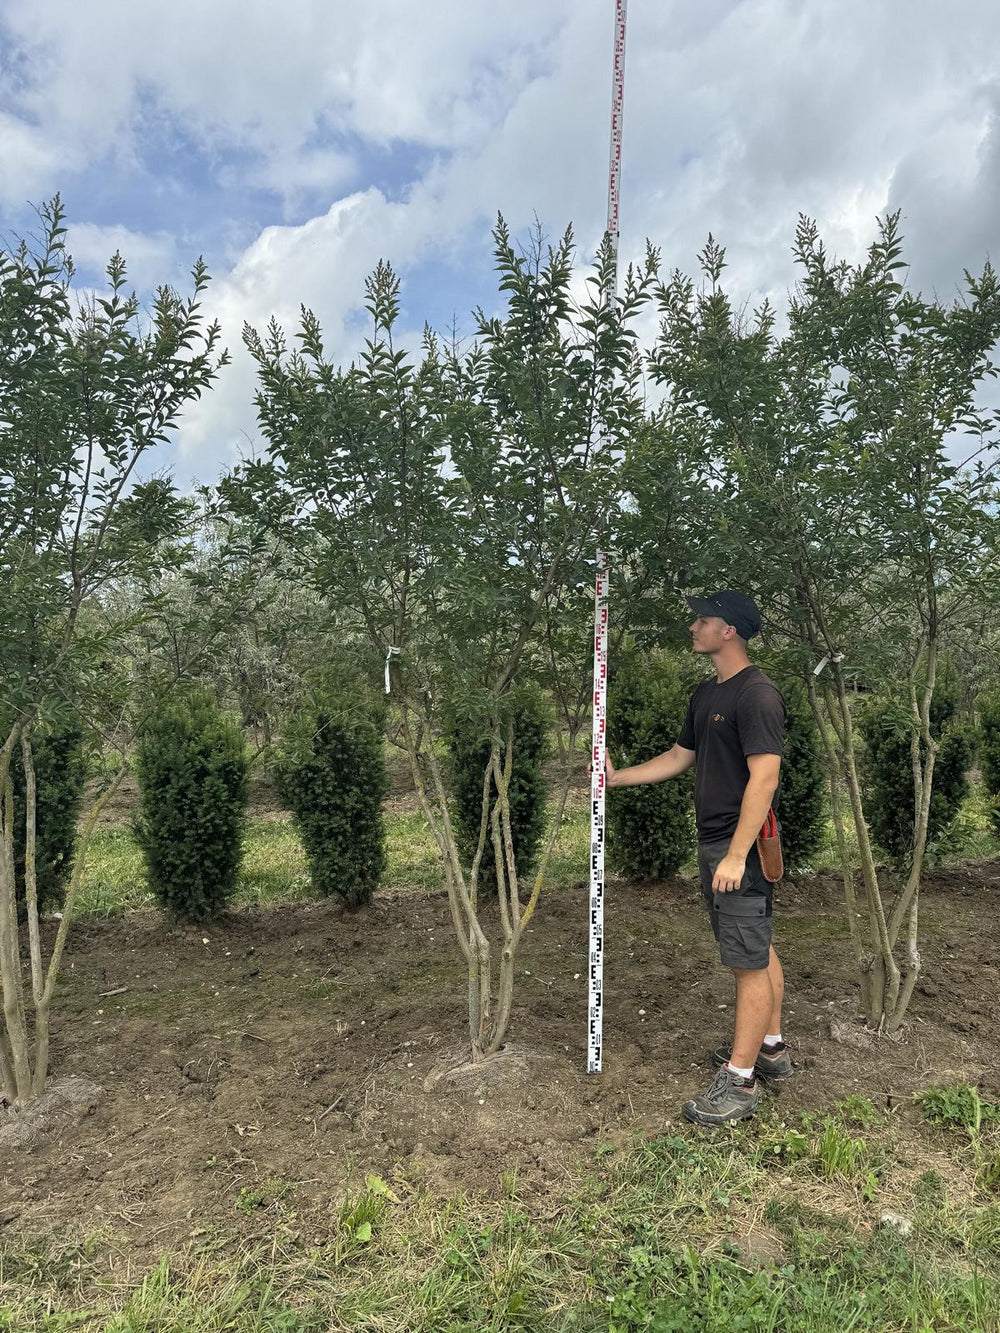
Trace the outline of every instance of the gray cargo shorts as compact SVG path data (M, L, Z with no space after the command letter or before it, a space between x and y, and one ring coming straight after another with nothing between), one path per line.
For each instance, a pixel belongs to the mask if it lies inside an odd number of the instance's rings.
M711 918L713 931L720 948L720 959L724 966L744 970L760 970L768 967L772 933L772 886L763 876L756 845L752 846L747 857L745 873L739 890L723 893L713 893L712 884L716 869L728 851L729 843L728 839L718 842L698 843L698 863L704 899Z

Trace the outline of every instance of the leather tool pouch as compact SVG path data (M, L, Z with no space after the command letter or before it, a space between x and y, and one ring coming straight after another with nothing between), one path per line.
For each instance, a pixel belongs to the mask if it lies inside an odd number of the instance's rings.
M770 883L776 883L782 878L784 871L781 836L773 809L769 809L768 814L757 840L757 845L763 876Z

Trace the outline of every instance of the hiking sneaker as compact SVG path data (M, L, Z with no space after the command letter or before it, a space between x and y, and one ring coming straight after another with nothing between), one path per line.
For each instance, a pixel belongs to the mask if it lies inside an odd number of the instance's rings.
M710 1087L696 1098L684 1104L683 1113L688 1120L706 1127L722 1126L752 1117L758 1105L760 1094L755 1077L746 1079L734 1073L727 1065L719 1069Z
M794 1071L787 1043L781 1042L772 1047L762 1046L754 1066L755 1073L771 1081L779 1081L793 1077ZM732 1047L728 1045L719 1047L712 1052L711 1063L716 1067L725 1066L732 1058Z

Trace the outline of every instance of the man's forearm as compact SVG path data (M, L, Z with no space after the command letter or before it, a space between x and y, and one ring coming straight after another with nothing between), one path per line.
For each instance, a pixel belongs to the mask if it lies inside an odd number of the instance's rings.
M737 856L744 861L759 834L774 796L776 785L769 780L751 777L744 792L738 825L730 843L729 854Z
M642 764L616 771L608 783L610 787L630 786L657 783L679 775L694 765L694 752L674 748Z

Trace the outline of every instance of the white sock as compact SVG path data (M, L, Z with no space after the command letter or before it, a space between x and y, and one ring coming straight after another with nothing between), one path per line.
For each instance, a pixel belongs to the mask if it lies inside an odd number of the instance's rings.
M764 1038L764 1046L781 1044L783 1039L780 1032L777 1034L767 1034Z
M754 1072L753 1068L740 1068L733 1065L730 1061L728 1065L729 1070L740 1077L745 1079L749 1079L753 1076Z

